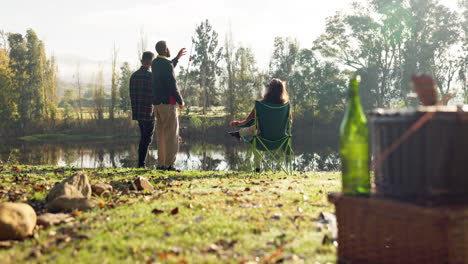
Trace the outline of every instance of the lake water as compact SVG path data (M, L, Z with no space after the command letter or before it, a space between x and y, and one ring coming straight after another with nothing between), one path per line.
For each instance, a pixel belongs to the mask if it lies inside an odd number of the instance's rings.
M134 167L137 162L138 139L125 140L89 141L57 142L28 142L17 140L6 143L0 143L0 162L4 164L52 165L85 168L114 167ZM176 167L185 170L216 170L220 171L231 170L247 171L252 169L252 156L248 149L247 144L229 140L224 140L216 144L195 143L189 144L182 144L176 162ZM338 170L340 166L336 146L313 144L309 142L293 142L294 156L294 169L300 171L325 171ZM147 165L152 168L156 166L157 151L152 144L147 161Z

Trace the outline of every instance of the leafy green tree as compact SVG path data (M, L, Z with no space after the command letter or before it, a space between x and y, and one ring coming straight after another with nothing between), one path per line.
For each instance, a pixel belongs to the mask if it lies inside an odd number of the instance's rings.
M130 99L129 90L130 80L132 73L132 71L129 62L125 62L121 65L120 70L120 76L118 84L119 86L119 101L118 105L121 110L126 113L130 112Z
M463 34L462 53L460 61L460 69L458 75L461 85L463 89L463 101L466 105L468 102L468 78L467 74L468 70L468 0L461 0L460 3L460 7L462 11L462 24Z
M346 88L346 78L337 65L329 61L321 61L312 49L299 49L297 57L296 64L290 78L288 85L289 90L294 92L294 114L300 118L306 119L314 124L319 121L323 124L331 124L341 117L344 106L344 92Z
M308 112L311 114L311 118L313 121L315 112L314 110L317 105L317 100L316 96L317 94L315 82L319 80L314 80L314 72L318 65L318 63L310 49L300 49L298 52L296 65L293 73L290 73L291 76L287 84L288 90L295 93L290 95L294 97L294 115L302 115Z
M235 96L232 98L236 105L236 113L241 114L245 112L250 111L253 105L252 100L254 97L259 85L257 77L258 71L253 53L250 48L240 46L236 51L234 68L235 78L234 86L235 90Z
M180 86L181 91L183 98L184 96L184 101L186 105L185 109L187 114L189 114L191 110L191 106L200 105L200 100L202 92L201 91L198 80L198 76L196 75L195 71L189 71L185 68L181 66L178 73L177 81Z
M205 114L207 108L218 103L219 88L216 84L217 78L221 73L221 69L219 65L222 58L222 49L218 44L218 34L212 27L208 20L206 20L199 25L198 25L195 32L195 37L191 40L194 42L193 71L194 75L197 76L197 81L201 89L201 96L200 100L203 108L203 114Z
M226 107L228 115L228 119L232 120L237 117L240 117L252 108L253 104L252 100L256 94L259 85L257 75L258 75L258 71L253 53L250 48L241 46L237 47L233 44L232 34L228 34L226 37L223 56L224 58L225 69L222 78L222 84L225 86L223 103Z
M363 79L361 87L363 104L365 108L398 105L402 102L407 105L412 104L407 96L410 91L409 83L412 74L419 72L426 72L435 76L438 82L439 91L443 95L452 89L454 74L459 68L450 52L460 41L459 19L456 14L442 5L436 0L407 0L401 1L374 0L365 5L355 3L347 14L339 13L327 19L325 32L315 42L314 48L319 50L323 56L359 73Z
M31 97L32 97L31 92L27 85L28 79L28 75L26 70L27 60L27 51L26 42L21 34L12 33L14 34L9 34L8 39L10 49L9 58L9 68L11 69L13 76L13 94L16 94L15 99L18 109L19 118L23 128L30 119L30 113L29 109Z
M334 59L337 63L342 64L346 66L354 71L358 71L362 78L361 92L364 108L389 106L391 100L394 96L393 86L389 84L387 78L397 56L393 55L392 52L400 49L403 42L402 38L392 36L380 30L378 23L372 16L372 10L368 7L354 4L351 14L338 14L327 19L326 28L326 32L315 41L314 47L320 50L325 57ZM394 28L397 35L405 32L397 29L398 24L393 27L384 25L381 29Z
M70 103L66 102L64 104L64 111L63 120L66 125L68 125L74 118L74 112L75 112L73 107Z
M69 124L73 119L75 115L75 103L74 103L76 99L75 93L73 90L69 89L67 90L65 90L64 98L63 99L64 113L63 117L65 124Z
M291 77L297 60L297 56L299 52L299 45L298 41L292 38L288 38L276 37L274 41L274 51L270 63L270 72L272 78L279 78L284 81L288 81Z
M27 101L28 99L30 115L32 120L39 120L43 118L45 114L45 102L44 79L45 60L46 60L43 44L39 39L36 33L32 29L28 29L26 35L27 44L26 42L27 51L26 56L27 56L26 71L28 75L28 78L26 82L27 88L25 88L29 91Z
M94 109L96 116L96 118L100 121L104 120L105 101L104 80L104 75L102 69L97 73L97 75L94 83L93 90Z
M460 21L458 15L447 7L440 4L438 0L413 0L408 3L408 9L414 22L413 27L410 28L411 32L408 43L411 51L407 53L406 60L412 61L416 61L416 67L417 71L430 73L435 77L440 94L443 97L450 91L454 82L454 77L459 68L458 60L457 56L458 52L452 52L453 49L460 44L461 37Z
M70 104L73 107L75 107L75 102L76 98L75 91L70 89L66 89L64 93L63 102L66 103Z
M13 74L14 92L16 94L15 101L20 121L23 128L29 123L46 119L55 119L56 111L57 68L54 57L47 59L44 45L33 30L29 28L25 37L20 34L8 34L9 58L9 66Z
M274 51L270 63L270 78L278 78L286 82L287 85L291 103L294 104L297 98L297 92L294 85L291 86L289 83L292 80L299 53L299 45L298 41L292 38L288 38L276 37L274 41Z
M338 125L341 120L345 107L345 102L347 87L347 80L349 76L349 73L341 71L337 65L331 62L324 61L317 65L314 70L312 79L313 91L315 91L314 95L316 102L316 107L311 112L317 111L316 115L319 121L323 124L334 124Z
M44 89L43 87L44 95L44 104L45 118L50 120L55 121L57 112L57 86L58 81L57 74L58 70L57 66L55 62L55 57L52 57L46 61L44 68L44 83L43 81Z
M11 125L15 121L16 117L16 107L17 107L15 103L17 95L15 93L14 81L13 78L14 76L9 66L9 59L6 54L4 49L0 49L0 121L0 127L7 127Z

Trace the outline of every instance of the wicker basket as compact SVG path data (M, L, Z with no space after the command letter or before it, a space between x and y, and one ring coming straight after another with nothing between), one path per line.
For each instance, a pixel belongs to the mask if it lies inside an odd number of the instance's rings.
M468 108L458 109L454 107L442 107L422 107L415 110L402 110L398 111L386 110L375 110L369 114L372 128L372 151L374 160L381 158L383 153L390 148L392 144L403 136L422 116L431 114L430 119L406 140L401 144L375 168L375 190L377 194L386 197L390 197L410 202L427 205L446 205L456 203L468 202Z
M338 263L347 264L407 264L468 264L468 207L455 206L445 207L423 207L411 204L395 201L372 198L362 198L330 193L329 200L335 204L338 224Z

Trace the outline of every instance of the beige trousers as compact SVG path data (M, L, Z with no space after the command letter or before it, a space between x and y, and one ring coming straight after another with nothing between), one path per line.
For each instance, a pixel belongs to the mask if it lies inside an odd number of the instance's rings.
M176 155L179 149L179 125L178 118L177 105L163 104L159 105L155 105L154 110L156 121L157 144L158 154L158 166L169 167L174 166L176 158Z

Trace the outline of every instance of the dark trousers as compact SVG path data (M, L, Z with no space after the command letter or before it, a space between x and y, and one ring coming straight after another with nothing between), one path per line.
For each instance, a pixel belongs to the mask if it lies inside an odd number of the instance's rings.
M138 167L144 167L149 145L151 144L154 131L155 120L138 120L138 122L140 130L140 139L138 153Z

